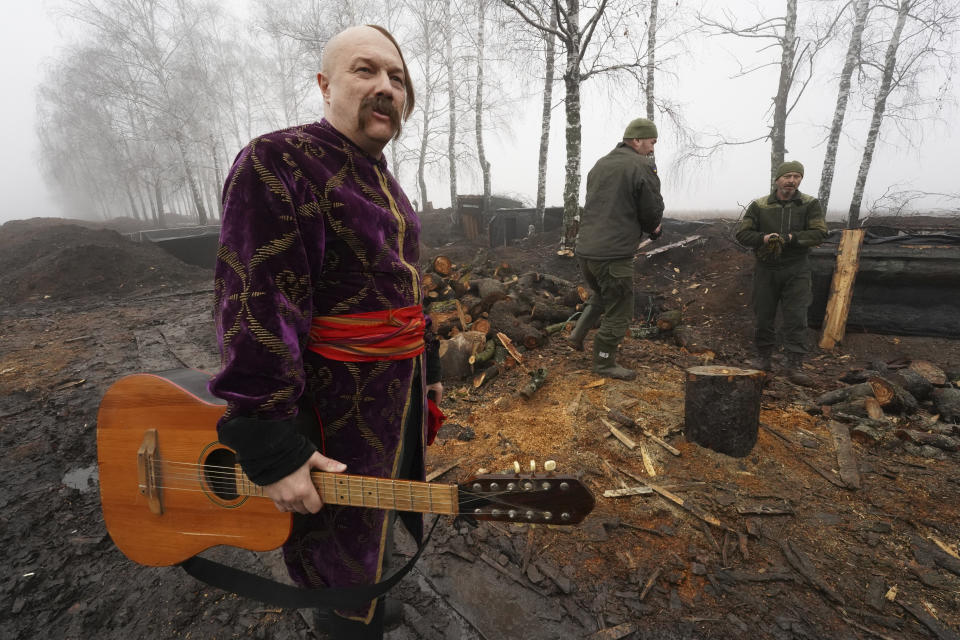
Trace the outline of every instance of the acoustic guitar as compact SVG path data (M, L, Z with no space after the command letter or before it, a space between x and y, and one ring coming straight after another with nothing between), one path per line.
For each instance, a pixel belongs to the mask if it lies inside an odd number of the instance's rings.
M118 548L132 561L149 566L175 565L212 546L227 545L255 551L273 550L284 543L292 530L293 514L278 511L260 487L249 480L236 462L234 451L217 441L215 425L227 407L207 392L208 373L186 369L157 374L136 374L121 379L109 388L101 403L98 416L97 441L102 508L107 529ZM477 476L459 485L399 480L312 471L313 481L325 503L414 512L452 515L465 514L481 520L560 525L579 524L595 505L591 492L574 476L557 475L547 463L543 472L489 474Z

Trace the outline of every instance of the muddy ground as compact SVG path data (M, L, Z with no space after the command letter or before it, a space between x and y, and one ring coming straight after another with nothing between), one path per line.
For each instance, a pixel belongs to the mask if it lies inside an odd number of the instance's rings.
M960 340L850 334L834 353L818 353L806 366L817 385L804 389L775 374L764 389L759 442L745 458L731 458L687 442L683 436L684 370L703 363L738 365L748 356L750 256L734 245L728 224L671 224L660 245L700 232L704 241L637 261L636 286L659 309L683 309L685 323L699 333L704 348L684 350L669 335L626 341L620 359L640 372L637 382L602 381L590 373L589 356L570 350L557 335L543 348L523 354L528 364L548 369L547 383L528 401L515 394L527 377L519 366L481 387L449 383L444 408L451 418L428 453L430 470L456 464L437 481L462 482L480 467L500 471L519 461L555 459L563 472L579 473L597 497L597 508L582 526L571 528L441 522L422 560L392 594L404 604L404 620L387 638L693 638L957 638L960 625L960 454L903 442L890 431L877 443L853 445L862 485L848 490L839 476L836 448L825 417L807 412L819 393L842 386L843 374L878 361L903 364L920 358L956 372L960 357ZM96 469L96 411L106 387L126 374L188 366L215 371L218 361L211 319L211 273L180 262L153 246L130 243L109 230L93 229L61 220L14 222L0 227L0 523L4 580L0 584L0 638L315 638L307 617L206 588L176 568L146 568L131 563L113 546L100 514ZM535 270L577 281L575 262L556 256L552 237L535 236L517 246L484 251L461 240L424 249L425 258L443 252L457 261L509 262L516 271ZM604 407L621 407L681 452L678 457L632 430L649 458L608 436ZM276 554L222 548L204 554L267 575L281 575ZM684 501L684 508L656 493L604 499L603 491L651 481ZM893 418L898 426L951 432L924 404L916 414ZM412 554L412 542L402 539L402 552ZM722 526L707 525L702 516L718 519Z

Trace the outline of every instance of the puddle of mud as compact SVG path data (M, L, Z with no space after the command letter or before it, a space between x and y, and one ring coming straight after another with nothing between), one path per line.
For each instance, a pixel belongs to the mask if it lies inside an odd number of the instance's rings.
M98 469L96 464L91 466L69 471L63 476L62 483L67 486L78 490L83 493L97 489L98 480Z

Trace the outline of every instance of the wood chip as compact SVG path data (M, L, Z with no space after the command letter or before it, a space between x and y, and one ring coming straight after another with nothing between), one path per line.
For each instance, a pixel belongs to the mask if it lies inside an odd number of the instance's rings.
M647 473L650 477L656 477L657 475L656 469L651 458L644 445L641 442L639 445L641 456L645 469Z

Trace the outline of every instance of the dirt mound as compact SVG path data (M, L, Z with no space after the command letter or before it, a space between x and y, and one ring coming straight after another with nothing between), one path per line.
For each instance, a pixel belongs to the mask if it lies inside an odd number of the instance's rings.
M210 271L188 265L156 246L148 243L135 243L113 230L92 228L58 219L36 219L9 222L0 227L0 299L7 304L42 298L71 299L93 296L127 296L169 288L198 285L213 281Z

